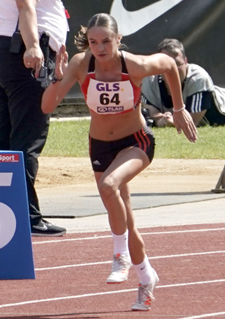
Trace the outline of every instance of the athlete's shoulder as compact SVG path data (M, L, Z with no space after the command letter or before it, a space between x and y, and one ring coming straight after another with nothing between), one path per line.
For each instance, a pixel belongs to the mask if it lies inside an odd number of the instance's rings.
M129 63L135 65L142 63L144 59L144 56L131 53L126 51L122 51L123 53L124 58L125 56L126 63Z
M140 55L132 54L134 53L126 52L124 50L124 54L126 66L129 74L131 78L136 79L134 78L141 79L142 79L144 74L143 72L145 64L145 61L144 56Z
M71 79L75 78L77 79L79 83L83 83L84 79L86 76L88 69L89 62L91 54L85 52L81 52L76 54L70 59L69 64L67 68L66 73Z
M84 63L85 63L90 60L91 54L90 52L81 52L76 54L71 58L70 62L75 63L73 64L79 63L77 64Z
M82 72L87 72L89 61L90 61L91 53L87 52L82 52L74 55L71 59L69 63L69 67L79 73Z

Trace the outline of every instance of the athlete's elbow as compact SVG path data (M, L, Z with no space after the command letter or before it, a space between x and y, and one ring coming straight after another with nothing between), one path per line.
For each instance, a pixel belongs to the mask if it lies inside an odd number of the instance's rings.
M47 114L51 113L49 110L44 107L41 107L41 110L43 114Z
M47 103L47 101L42 101L41 108L42 113L47 114L48 114L54 111L55 107L52 107L50 103Z
M177 70L177 68L175 60L171 57L167 56L165 68L165 72L170 72L176 70Z
M41 108L43 114L47 114L52 113L50 111L44 108Z

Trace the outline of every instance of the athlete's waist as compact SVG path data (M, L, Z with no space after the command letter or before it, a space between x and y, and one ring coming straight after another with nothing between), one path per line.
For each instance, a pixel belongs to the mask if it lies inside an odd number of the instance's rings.
M123 136L114 136L114 138L110 139L105 139L102 137L97 138L92 136L91 132L89 133L89 137L93 140L100 141L104 143L105 141L105 143L112 142L118 142L116 141L120 142L127 139L128 138L132 137L139 132L146 132L150 130L152 130L146 125L143 126L139 129L138 130L131 133L128 133Z
M103 116L95 114L92 114L90 126L90 136L98 140L111 141L120 139L133 134L138 131L145 127L146 123L142 115L138 114L138 110L134 110L133 112L126 113L114 115L107 115Z

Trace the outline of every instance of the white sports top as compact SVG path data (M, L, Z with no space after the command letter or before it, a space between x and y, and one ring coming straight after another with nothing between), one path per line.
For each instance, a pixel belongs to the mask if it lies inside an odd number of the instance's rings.
M50 46L54 51L58 52L62 44L65 44L66 40L67 32L69 29L64 7L61 0L37 0L36 9L38 24L38 30L40 34L44 31L48 31L50 35ZM14 32L15 31L18 19L18 9L15 0L0 0L0 35L5 36L11 37Z

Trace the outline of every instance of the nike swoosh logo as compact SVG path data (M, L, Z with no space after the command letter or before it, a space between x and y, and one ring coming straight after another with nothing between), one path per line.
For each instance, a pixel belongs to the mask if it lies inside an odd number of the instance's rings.
M122 0L114 0L111 7L110 13L116 20L119 26L119 30L122 36L127 36L132 34L136 32L159 17L182 1L184 0L161 0L157 2L145 7L135 11L127 11L123 5Z
M35 225L33 225L33 228L35 228L39 230L43 230L44 231L48 229L49 228L45 225L41 226Z

